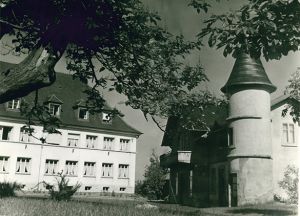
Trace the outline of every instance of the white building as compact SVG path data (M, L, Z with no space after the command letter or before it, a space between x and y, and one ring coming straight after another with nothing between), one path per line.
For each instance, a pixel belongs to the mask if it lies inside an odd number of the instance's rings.
M11 101L0 105L0 182L6 181L11 182L15 181L24 185L24 190L46 190L41 182L55 183L58 172L62 171L67 175L70 180L70 185L74 185L77 182L81 184L80 192L105 192L126 193L134 193L135 177L136 145L136 140L141 133L128 125L118 116L111 118L105 113L91 115L81 104L85 96L82 92L87 86L76 80L72 80L72 76L65 74L57 73L57 80L52 86L44 88L39 91L39 100L48 105L51 113L59 118L62 122L59 130L62 134L44 134L41 126L33 126L34 130L34 137L30 136L23 131L22 127L24 126L25 118L21 116L19 110L20 100L32 100L33 94L21 99ZM12 65L5 63L1 63L1 71ZM45 137L47 142L42 143L38 138ZM73 105L78 105L79 109L73 109Z

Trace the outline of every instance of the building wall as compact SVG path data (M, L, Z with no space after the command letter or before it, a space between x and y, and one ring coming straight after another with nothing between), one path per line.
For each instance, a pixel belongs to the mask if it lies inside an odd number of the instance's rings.
M74 130L60 129L61 135L56 134L48 135L43 134L41 127L36 126L34 136L39 137L46 137L46 143L42 144L40 140L32 138L29 142L20 142L20 130L23 124L4 121L0 121L0 126L8 126L13 127L10 136L9 140L0 140L0 157L9 157L6 172L0 171L0 182L5 181L16 181L25 185L25 190L33 190L38 189L45 190L42 184L37 183L44 181L51 183L55 183L55 175L51 175L45 174L45 165L46 159L58 160L58 164L57 171L65 171L65 165L66 161L78 161L77 170L77 174L73 176L69 176L71 186L77 182L81 184L80 192L102 192L104 187L109 187L108 192L134 193L135 177L136 143L136 137L123 135L109 131L97 132L90 132ZM16 173L17 157L30 158L30 170L28 174L20 174ZM95 176L89 177L83 175L84 169L84 162L95 162ZM74 147L67 146L68 133L80 134L79 146ZM113 163L113 177L102 177L102 163ZM86 147L86 135L93 135L98 137L96 147L92 149ZM103 139L105 136L114 138L113 148L110 150L103 150ZM127 178L119 178L119 164L125 164L129 165L129 172ZM130 139L129 148L125 151L120 149L120 139ZM86 186L92 187L89 191L85 191ZM120 188L126 188L125 191L120 191Z
M287 114L284 118L282 115L282 111L286 105L281 105L283 106L278 107L271 112L272 122L272 140L273 148L272 146L273 152L273 181L274 193L284 197L287 197L283 190L279 188L278 182L283 179L285 170L288 165L295 165L299 167L299 160L300 132L300 128L298 123L294 123L291 116ZM284 140L283 131L283 124L293 124L294 126L295 138L295 142L291 142L289 143Z

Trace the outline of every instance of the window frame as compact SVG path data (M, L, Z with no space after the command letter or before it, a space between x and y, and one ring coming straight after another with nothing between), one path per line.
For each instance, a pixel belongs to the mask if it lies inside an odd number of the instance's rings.
M9 165L10 157L8 156L0 156L0 172L1 174L5 174L9 173Z
M129 179L129 164L119 164L118 169L118 178L121 179ZM121 176L122 173L124 173L124 176Z
M9 101L8 101L6 106L7 110L12 111L20 111L21 99L19 98L15 99L13 99ZM12 107L8 106L11 104L9 103L12 103ZM15 105L16 102L16 107Z
M80 145L80 134L72 133L68 133L67 138L67 146L70 147L74 147L72 148L76 147L79 147ZM75 142L75 145L71 145L71 142L69 141L74 141L77 140L77 142Z
M89 112L87 108L83 107L79 107L78 110L78 119L84 121L89 121ZM85 114L82 119L80 116L80 114L82 110L85 110Z
M98 136L94 135L87 134L86 137L85 141L86 141L85 145L86 143L86 148L93 149L97 148L98 138ZM92 137L96 139L89 139L94 141L92 146L89 146L89 142L88 139L89 141L88 137Z
M282 146L297 146L296 128L294 123L288 122L283 122L281 128L281 140Z
M30 175L31 173L31 168L32 158L24 157L17 157L16 170L15 174L16 173L17 174ZM25 165L23 165L23 168L21 162L24 163L25 161ZM27 166L27 172L25 171L26 169L26 164ZM24 161L19 161L21 160L26 160ZM19 163L19 168L18 166ZM29 161L26 161L27 160Z
M50 115L52 116L59 117L61 116L61 104L57 103L50 102L48 106ZM53 107L55 108L56 105L58 107L58 111L56 112L55 113L55 109L53 109L54 114L53 112L52 114L52 111L51 106L55 106Z
M64 172L66 176L73 177L79 176L78 175L78 161L70 160L66 160L65 163L65 168ZM71 165L73 166L71 166L73 174L72 172L71 175L68 171L68 167L66 166ZM66 164L68 163L75 163L73 164Z
M45 166L44 175L57 175L58 173L59 160L57 159L46 159L45 162ZM51 172L53 173L46 173L47 160L48 161L57 162L55 163L54 164L54 165L52 169L54 172L55 173ZM52 165L51 163L50 165Z
M103 139L103 150L114 150L115 139L114 137L104 136ZM107 139L111 140L109 143L107 141L104 140ZM108 146L107 143L109 144Z
M83 172L83 176L86 177L96 177L96 162L86 161L84 161ZM88 170L87 168L86 170L86 164L90 164L90 165L92 164L93 166L89 166L87 167L92 167L92 172L88 174L86 174Z
M123 151L129 151L130 147L129 148L130 144L130 139L122 138L120 138L120 149L118 150ZM127 141L129 142L125 142L125 143L121 141ZM124 147L125 145L125 149Z
M114 169L113 163L102 163L101 177L104 178L113 178L114 176L114 172L113 167ZM104 169L108 169L109 168L111 172L104 171L106 170ZM109 174L110 173L112 174Z

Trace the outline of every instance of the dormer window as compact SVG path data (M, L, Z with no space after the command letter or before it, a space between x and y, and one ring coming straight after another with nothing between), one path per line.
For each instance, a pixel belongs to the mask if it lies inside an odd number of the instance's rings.
M49 111L52 116L60 116L61 110L61 106L60 104L50 103L49 104Z
M11 110L16 110L20 109L20 99L14 99L8 102L7 103L7 108Z
M85 108L79 108L78 111L78 118L84 120L88 120L89 116L89 113L87 109Z
M112 121L111 115L107 113L102 113L102 122L107 123L111 123Z

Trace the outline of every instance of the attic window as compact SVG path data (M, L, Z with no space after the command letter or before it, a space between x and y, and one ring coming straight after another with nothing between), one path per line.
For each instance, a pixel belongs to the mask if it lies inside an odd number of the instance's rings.
M19 110L20 108L20 99L14 99L8 102L7 103L7 108L10 110Z
M79 108L78 111L78 117L79 119L88 120L89 116L88 110L85 108Z
M52 116L60 116L61 109L61 105L60 104L50 103L49 104L49 111Z
M110 114L106 113L103 113L102 116L102 122L107 123L111 123L112 121L112 116L111 118Z
M234 140L233 135L234 137L233 132L233 128L228 128L228 146L234 146Z

